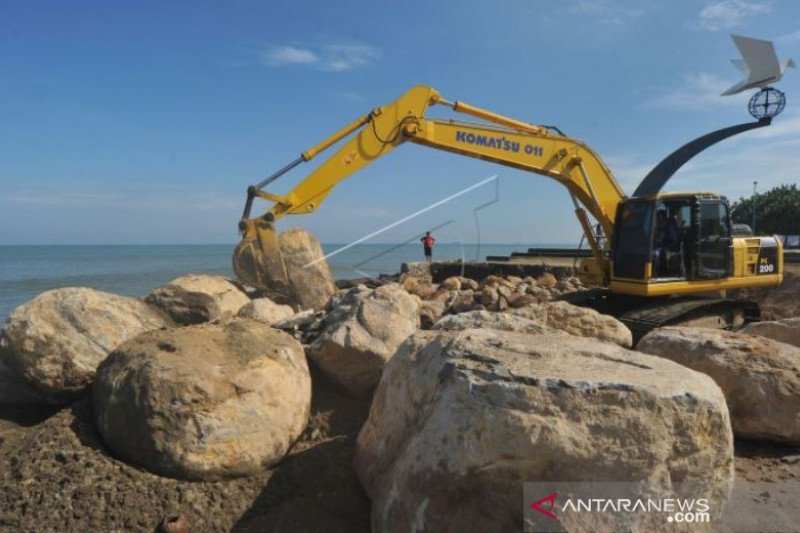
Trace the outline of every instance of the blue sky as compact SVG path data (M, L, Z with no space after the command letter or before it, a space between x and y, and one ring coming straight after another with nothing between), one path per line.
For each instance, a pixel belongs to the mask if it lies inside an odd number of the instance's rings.
M745 96L722 98L717 95L739 79L729 59L737 57L730 32L775 40L779 56L800 59L800 3L788 0L624 1L599 0L529 1L324 2L10 1L0 3L0 243L233 243L246 188L354 118L420 84L434 85L442 94L530 122L557 125L569 135L584 140L600 153L628 192L664 156L689 139L716 128L749 120ZM341 184L316 214L282 219L281 226L304 225L326 242L343 242L360 237L496 173L500 180L500 201L480 212L481 237L484 242L575 243L580 235L566 190L546 178L408 144ZM800 73L791 70L778 86L788 94L787 109L769 129L749 133L712 148L685 167L669 185L674 190L714 190L735 199L751 192L754 178L761 188L797 180L800 156ZM422 230L450 220L439 239L473 241L477 237L472 209L494 198L495 188L489 185L376 237L377 242L399 242ZM283 193L317 162L303 166L274 189Z

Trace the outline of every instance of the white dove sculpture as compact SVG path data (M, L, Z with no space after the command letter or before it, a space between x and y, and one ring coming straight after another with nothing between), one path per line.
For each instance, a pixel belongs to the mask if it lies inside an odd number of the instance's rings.
M745 78L721 94L723 96L736 94L751 88L764 88L775 82L779 81L787 68L794 68L796 64L792 58L779 63L774 47L773 42L737 35L731 35L742 56L742 59L732 59L732 63L744 74Z

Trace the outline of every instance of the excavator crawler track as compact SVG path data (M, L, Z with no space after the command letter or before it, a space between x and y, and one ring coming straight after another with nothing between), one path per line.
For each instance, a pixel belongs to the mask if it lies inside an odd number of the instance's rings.
M632 331L634 347L650 330L669 325L698 323L705 319L716 323L715 327L727 328L744 323L759 320L760 310L757 303L749 301L696 296L653 298L644 298L613 294L605 289L594 289L565 295L562 299L576 305L592 308L602 313L614 316L626 325Z

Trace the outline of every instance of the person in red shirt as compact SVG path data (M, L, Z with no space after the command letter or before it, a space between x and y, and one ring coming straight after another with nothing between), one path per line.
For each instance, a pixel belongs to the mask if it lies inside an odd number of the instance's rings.
M435 242L435 238L431 234L429 230L420 240L423 244L424 252L426 260L429 264L432 260L432 252L433 246Z

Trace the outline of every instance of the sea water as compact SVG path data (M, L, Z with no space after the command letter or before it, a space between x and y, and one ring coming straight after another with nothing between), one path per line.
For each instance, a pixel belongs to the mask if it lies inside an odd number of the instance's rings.
M11 310L44 291L60 287L81 286L131 296L143 296L156 287L186 273L206 273L232 276L231 255L233 249L232 245L112 245L0 246L0 325L4 322ZM398 245L365 243L350 247L327 243L323 247L334 275L338 279L359 278L399 272L401 263L424 260L422 245L414 243ZM485 245L437 244L434 249L434 260L457 259L480 260L489 255L508 255L514 251L526 251L530 244Z

